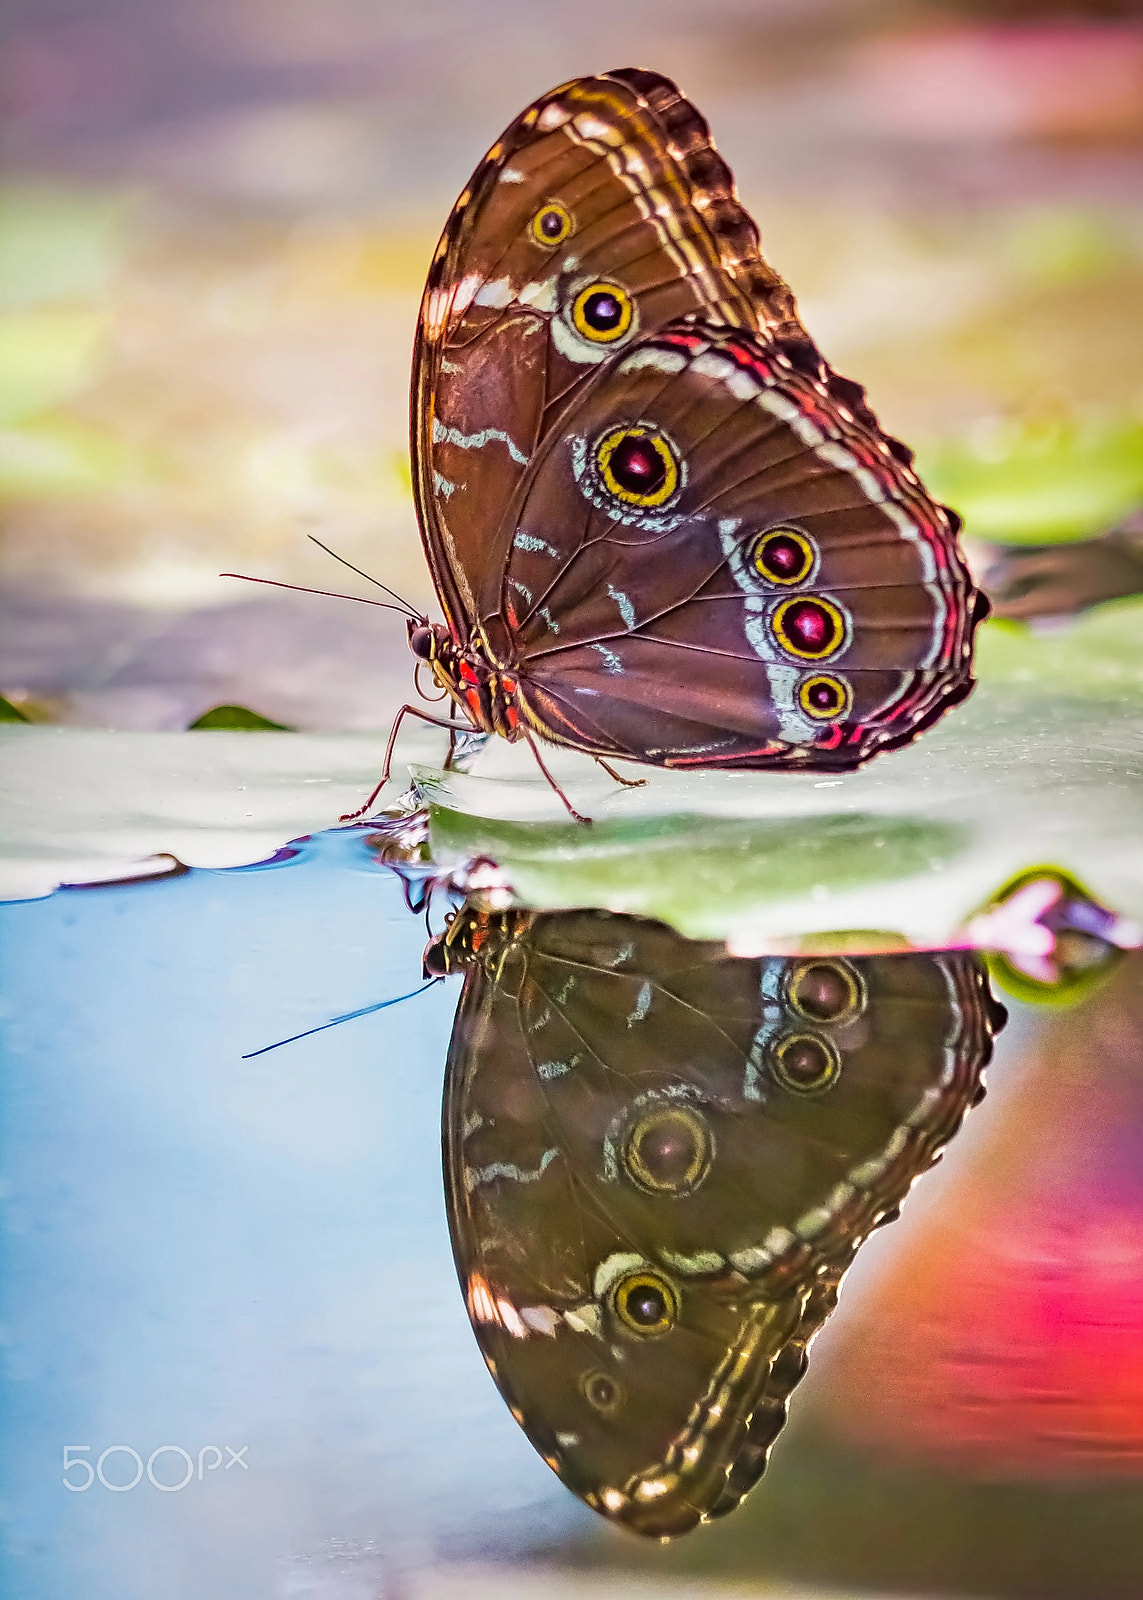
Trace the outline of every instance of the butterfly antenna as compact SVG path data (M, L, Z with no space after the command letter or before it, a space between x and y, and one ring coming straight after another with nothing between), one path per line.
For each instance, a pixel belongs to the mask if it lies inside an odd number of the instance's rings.
M243 574L225 572L218 575L223 578L229 578L277 587L298 592L353 601L381 608L400 612L400 607L386 602L378 602L362 597L291 584L275 580Z
M420 620L422 614L389 587L357 567L334 551L311 533L308 538L333 559L388 594L402 605L411 616Z
M244 1054L241 1059L245 1060L252 1059L284 1046L346 1022L371 1014L415 997L444 979L435 977L417 989L406 994L338 1016L325 1023L252 1052Z

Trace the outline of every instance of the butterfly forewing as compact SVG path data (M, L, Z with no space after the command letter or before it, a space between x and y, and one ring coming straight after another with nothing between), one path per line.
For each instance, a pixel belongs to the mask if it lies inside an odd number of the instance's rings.
M455 934L477 929L449 1056L444 1131L449 1218L459 1273L477 1338L506 1400L544 1458L587 1503L643 1533L669 1535L731 1508L759 1474L805 1360L805 1343L832 1307L837 1282L860 1242L952 1134L975 1093L1000 1014L991 1008L979 963L971 956L740 960L639 919L587 912L490 918L466 910Z
M414 363L413 448L419 507L433 569L455 633L466 643L474 621L497 608L506 547L495 539L501 512L537 444L575 388L634 339L681 315L700 314L706 321L751 328L761 325L801 334L789 290L759 256L757 231L736 200L730 172L714 151L705 121L669 81L650 73L627 72L577 80L536 101L506 131L477 170L446 226L426 287Z

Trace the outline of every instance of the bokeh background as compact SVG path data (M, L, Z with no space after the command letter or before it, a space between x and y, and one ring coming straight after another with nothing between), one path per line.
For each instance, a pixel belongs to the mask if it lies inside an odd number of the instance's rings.
M31 720L123 729L179 729L221 701L306 729L381 729L408 689L407 651L399 621L361 608L222 582L223 569L327 588L355 585L305 538L308 533L431 609L408 484L407 373L423 273L448 209L484 150L524 104L558 81L612 65L646 65L675 76L708 117L773 262L795 287L806 322L835 367L864 383L886 427L916 447L930 483L963 510L975 546L1085 539L1117 524L1143 497L1143 8L1134 3L923 3L919 0L416 0L7 0L2 57L4 176L0 197L0 691ZM102 1525L67 1559L90 1593L179 1594L264 1592L240 1517L249 1513L289 1566L273 1593L353 1600L416 1592L380 1548L406 1517L427 1563L524 1551L579 1576L527 1581L560 1596L636 1568L656 1595L699 1576L762 1593L783 1582L834 1590L1122 1600L1143 1593L1143 1019L1139 962L1132 957L1078 1007L1052 1012L1015 1004L985 1106L895 1227L872 1240L825 1335L767 1479L737 1516L668 1550L645 1550L572 1512L484 1389L458 1434L449 1412L462 1344L421 1347L416 1325L372 1351L367 1328L383 1323L383 1289L321 1321L312 1368L289 1343L290 1299L242 1324L242 1363L229 1367L227 1322L214 1323L209 1356L233 1387L291 1385L289 1500L190 1530L164 1579L165 1528L136 1507L140 1569L90 1566L136 1548ZM65 1143L31 1072L29 1170L51 1146L117 1197L103 1242L133 1210L130 1160L156 1148L142 1071L125 1093L114 1041L163 1058L164 1138L184 1123L178 1095L222 1024L201 996L229 983L228 1046L271 1035L292 983L316 1016L331 994L378 994L369 909L328 910L321 984L293 944L299 925L269 901L258 981L220 965L217 887L196 878L167 914L183 941L168 968L136 957L153 932L124 932L135 911L86 913L107 964L89 969L81 1007L58 929L43 937L49 985L26 947L25 993L43 992L39 1069L70 1062L60 1108L74 1111L90 1060L108 1074L102 1147L76 1113ZM331 1100L324 1055L275 1155L274 1196L240 1237L224 1281L236 1287L282 1229L279 1201L303 1154L316 1187L297 1207L299 1281L315 1281L345 1164L332 1130L317 1157L303 1139L319 1105L357 1115L370 1061L368 1042L338 1046L366 1064ZM345 1366L322 1367L327 1345L378 1378L380 1393L412 1395L378 1484L331 1469L324 1427L353 1436ZM70 1342L50 1320L91 1265L62 1200L43 1190L54 1299L36 1382L81 1390L99 1369L68 1371ZM385 1220L429 1205L427 1167L393 1163L387 1191L369 1189L372 1153L355 1141L370 1226L337 1235L384 1272ZM262 1124L248 1104L220 1136L202 1104L209 1173ZM418 1127L432 1145L437 1080L416 1099ZM433 1213L436 1284L452 1291L439 1214ZM192 1242L201 1171L181 1171ZM365 1125L380 1137L394 1105L381 1089ZM442 1289L438 1315L467 1340L460 1308ZM181 1283L155 1235L155 1281ZM123 1306L101 1280L109 1342ZM120 1349L113 1376L127 1394L136 1375ZM204 1253L192 1281L209 1291L216 1265ZM49 1518L19 1538L58 1539ZM447 1006L425 1024L443 1044ZM402 1265L415 1304L418 1263ZM147 1369L156 1406L164 1374Z
M5 522L0 690L35 718L127 728L176 728L227 699L302 728L381 727L406 672L399 622L335 602L297 600L218 579L224 569L335 589L347 575L305 540L309 532L427 607L432 600L411 509L406 446L408 365L424 270L448 209L484 150L523 105L557 81L612 65L648 65L675 76L707 115L762 231L764 250L796 289L807 324L835 367L865 383L885 426L914 445L934 486L961 509L976 540L1074 539L1105 530L1143 497L1143 19L1136 1L706 0L417 0L8 0L3 54L5 183L0 200L0 477Z

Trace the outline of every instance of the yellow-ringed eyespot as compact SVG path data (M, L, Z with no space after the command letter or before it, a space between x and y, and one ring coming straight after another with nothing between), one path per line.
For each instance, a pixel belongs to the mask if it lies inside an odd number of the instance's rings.
M610 1374L598 1369L592 1369L581 1377L579 1387L586 1400L597 1411L605 1415L616 1411L623 1403L626 1397L623 1385Z
M793 1009L812 1023L836 1025L848 1021L861 1014L865 1006L865 989L860 975L849 963L838 959L813 959L794 964L785 984L786 998Z
M596 446L595 459L600 479L608 492L623 503L643 508L656 508L665 505L677 491L680 479L679 462L673 447L663 435L645 425L613 428Z
M806 580L814 569L816 562L816 549L807 536L794 528L782 526L761 534L755 541L750 553L750 560L758 575L769 582L785 586L796 585Z
M628 1274L619 1280L611 1291L610 1300L614 1313L625 1329L641 1337L655 1337L663 1335L675 1325L678 1313L677 1295L672 1285L658 1274L645 1270Z
M549 201L536 213L530 225L530 231L534 241L546 248L553 248L568 238L573 231L575 225L572 217L565 207L557 201Z
M680 1196L693 1192L709 1174L714 1152L713 1136L705 1118L690 1105L667 1103L641 1117L630 1130L623 1147L623 1167L635 1185L649 1193Z
M576 331L583 337L595 343L613 343L623 338L632 327L635 313L634 303L625 290L612 283L602 281L587 285L576 294L571 306L571 321Z
M837 605L827 599L806 597L784 600L771 615L771 628L778 643L788 654L802 659L817 660L833 654L845 640L846 628L844 616Z
M802 680L797 691L797 698L800 709L811 719L822 721L837 721L847 715L852 705L852 693L848 685L840 678L827 674L816 674Z
M770 1055L770 1070L779 1085L794 1094L803 1096L823 1094L836 1082L841 1073L841 1059L833 1042L820 1034L808 1033L789 1033L775 1042Z

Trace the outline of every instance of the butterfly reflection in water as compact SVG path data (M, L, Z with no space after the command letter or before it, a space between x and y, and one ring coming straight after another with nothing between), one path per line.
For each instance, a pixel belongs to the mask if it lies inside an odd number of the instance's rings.
M974 626L988 611L957 550L958 517L931 499L912 468L912 452L882 432L859 386L830 369L799 320L791 290L761 256L758 236L700 114L667 78L633 68L572 81L528 106L488 152L452 211L430 267L414 350L411 433L414 491L423 540L446 623L409 616L410 645L470 727L529 743L546 774L537 740L664 767L843 770L910 741L969 693Z
M483 912L467 906L426 950L426 974L465 973L447 1064L443 1133L448 1217L460 1280L477 1341L502 1395L544 1460L587 1505L640 1534L665 1538L733 1509L761 1475L814 1334L835 1306L840 1279L871 1229L892 1217L917 1174L930 1166L983 1090L980 1077L1006 1013L992 998L981 959L963 952L846 958L731 958L723 945L690 942L657 922L600 912Z

